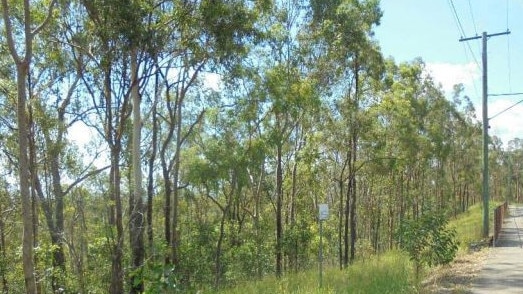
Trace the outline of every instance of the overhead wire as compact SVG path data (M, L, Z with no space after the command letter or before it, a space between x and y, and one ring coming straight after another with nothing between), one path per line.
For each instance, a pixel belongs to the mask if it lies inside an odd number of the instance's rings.
M512 92L512 88L511 77L512 73L511 66L511 60L510 35L508 35L507 38L507 58L508 76L509 92ZM509 2L510 1L506 0L506 28L508 32L509 30Z
M459 17L456 10L454 3L452 0L448 0L448 2L450 6L452 11L455 18L456 24L457 22L458 30L460 31L462 39L466 35L465 33Z
M472 7L471 2L471 0L468 0L469 9L471 17L473 24L474 29L476 36L478 35L477 26L476 28L476 23Z
M453 0L448 0L449 5L454 16L455 22L461 35L461 38L465 38L466 34L463 28L460 18L458 14L455 6ZM463 46L467 46L473 58L473 59L477 66L481 68L481 67L471 47L469 42L463 42L466 44Z
M449 6L454 17L454 20L458 30L461 35L460 37L463 38L466 36L464 29L459 16L458 14L455 6L453 0L449 0L447 1L449 5ZM469 53L477 67L481 69L481 66L478 61L470 44L470 42L462 42L463 44L464 52L467 59L468 60L470 60L469 55ZM480 97L476 83L475 78L470 72L471 78L474 90L477 97ZM469 3L470 5L470 0ZM471 13L472 15L472 10ZM475 23L474 26L475 28Z

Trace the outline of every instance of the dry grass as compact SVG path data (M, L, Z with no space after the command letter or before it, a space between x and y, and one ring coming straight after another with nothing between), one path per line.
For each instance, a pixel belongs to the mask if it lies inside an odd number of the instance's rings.
M477 277L483 266L485 261L488 256L490 249L486 248L485 249L475 252L461 254L449 265L437 267L431 270L426 280L423 281L421 293L472 293L470 290L471 284L474 278Z

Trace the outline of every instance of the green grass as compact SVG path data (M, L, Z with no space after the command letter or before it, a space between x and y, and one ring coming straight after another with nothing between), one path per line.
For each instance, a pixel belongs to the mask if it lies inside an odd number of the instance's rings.
M345 270L340 270L336 268L325 268L323 275L323 287L319 289L319 274L318 270L313 270L292 274L287 274L280 279L272 277L268 277L258 281L251 281L240 284L233 288L224 289L218 293L238 294L257 293L286 293L290 294L313 293L416 293L415 289L412 285L412 272L411 265L407 256L399 252L390 252L383 255L374 257L365 261L357 262Z
M242 282L235 286L219 290L211 289L203 290L198 293L241 294L270 294L274 293L289 294L338 293L418 293L414 279L412 265L407 255L397 251L392 251L385 254L373 257L364 261L358 261L347 269L341 271L337 268L325 268L323 275L323 287L319 288L319 273L317 269L296 273L288 273L279 279L272 277L266 277L261 280ZM468 250L469 243L480 241L482 237L482 218L483 212L481 204L470 207L468 211L459 215L456 219L451 219L448 225L456 229L457 235L462 251ZM491 203L491 213L499 203ZM491 216L491 223L489 227L493 227Z
M483 231L483 207L481 203L472 206L465 212L461 214L455 219L449 220L449 226L455 228L457 233L456 235L460 244L460 250L468 250L469 245L472 243L481 241L483 239L482 235ZM493 212L496 207L502 203L492 203L491 201L489 212L490 212L489 221L489 227L491 232L494 226L493 221Z

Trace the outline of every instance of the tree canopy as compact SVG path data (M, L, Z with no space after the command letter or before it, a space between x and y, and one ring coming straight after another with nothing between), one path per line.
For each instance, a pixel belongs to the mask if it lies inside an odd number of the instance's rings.
M424 247L398 240L398 230L408 239L413 229L436 222L439 226L481 200L481 129L471 102L460 84L449 97L429 75L422 58L399 64L383 55L374 34L383 14L377 0L282 1L200 0L60 0L16 1L2 0L0 67L0 286L6 294L11 289L25 289L27 293L127 293L171 293L225 287L240 281L312 268L316 265L318 245L318 204L327 203L332 214L324 224L324 262L343 269L359 258L404 246L411 248L417 261L435 264L449 261L427 253L430 237L419 235ZM520 166L523 144L516 137L505 150L497 138L491 138L491 198L521 200ZM453 249L452 233L443 232L444 246Z

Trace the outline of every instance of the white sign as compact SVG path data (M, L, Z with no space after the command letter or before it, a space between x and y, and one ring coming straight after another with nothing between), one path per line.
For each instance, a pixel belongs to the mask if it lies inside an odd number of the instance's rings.
M319 220L326 220L328 218L329 212L328 204L319 204Z

